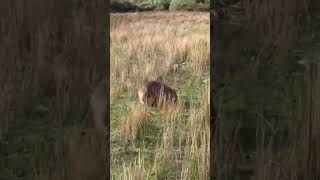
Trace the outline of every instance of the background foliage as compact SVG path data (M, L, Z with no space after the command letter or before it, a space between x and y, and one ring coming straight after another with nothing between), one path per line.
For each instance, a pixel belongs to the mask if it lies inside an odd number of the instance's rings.
M119 12L138 11L161 10L180 10L201 11L209 11L210 1L211 0L115 0L111 1L111 10L114 12Z

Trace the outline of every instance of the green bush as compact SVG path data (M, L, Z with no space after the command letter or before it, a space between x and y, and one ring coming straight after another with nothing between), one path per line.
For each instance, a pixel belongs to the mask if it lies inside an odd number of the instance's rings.
M202 3L201 1L199 4L197 0L172 0L170 4L169 10L184 10L201 11L208 11L210 8L210 4L208 3Z
M137 4L139 12L140 11L151 11L155 9L156 8L155 5L152 4L152 3L145 1L146 2L142 2Z
M170 5L169 10L192 10L195 5L196 4L194 0L172 0Z
M168 10L169 9L171 0L155 0L155 4L158 10L159 9L164 10Z
M197 3L199 4L195 4L194 10L201 11L209 11L210 9L210 2L209 4L207 3Z
M149 0L147 1L142 1L139 3L135 4L128 1L112 1L111 4L111 12L123 12L142 11L163 10L181 10L202 11L206 11L210 9L209 5L208 3L204 3L202 2L207 2L209 0Z
M134 11L138 10L138 6L132 3L127 1L121 2L116 1L112 1L110 5L111 11L112 12L127 12Z

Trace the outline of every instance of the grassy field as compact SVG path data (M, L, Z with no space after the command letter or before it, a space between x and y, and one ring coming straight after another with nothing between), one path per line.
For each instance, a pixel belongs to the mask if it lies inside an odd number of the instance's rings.
M111 101L111 169L112 179L192 179L208 179L209 159L209 134L210 130L209 121L210 113L209 96L209 85L210 26L209 13L189 12L145 12L139 13L111 14L111 72L110 93ZM163 81L178 91L178 105L167 110L160 110L156 108L144 107L138 103L138 89L145 79Z

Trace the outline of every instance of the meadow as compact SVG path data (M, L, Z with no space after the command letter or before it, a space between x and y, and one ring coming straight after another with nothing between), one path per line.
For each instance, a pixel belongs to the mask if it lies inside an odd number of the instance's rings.
M111 14L110 33L110 118L111 133L110 146L111 173L112 179L167 179L208 179L209 165L210 126L209 122L210 112L210 74L209 70L210 48L210 18L209 13L199 12L144 12L142 13L123 13ZM164 110L144 106L139 104L137 91L145 79L162 81L175 89L178 95L178 104L171 108Z

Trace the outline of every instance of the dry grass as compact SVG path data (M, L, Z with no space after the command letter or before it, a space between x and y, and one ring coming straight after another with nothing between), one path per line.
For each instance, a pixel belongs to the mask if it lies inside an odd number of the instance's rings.
M217 106L221 107L218 111L218 122L216 143L214 147L214 172L217 179L274 179L286 179L290 180L305 179L314 179L318 177L319 157L315 152L319 151L319 144L314 141L319 136L315 131L319 121L316 103L318 95L318 79L317 75L318 65L306 63L308 67L304 73L303 77L291 77L297 86L286 83L287 79L281 83L291 88L285 92L283 96L297 101L297 103L289 103L282 99L281 105L290 104L285 110L277 111L281 108L272 111L275 115L280 117L278 122L267 114L264 107L259 108L264 102L251 104L257 107L256 111L259 115L250 122L250 116L231 116L237 111L229 110L223 103L230 93L226 91L224 86L219 89ZM260 85L253 84L258 74L269 68L261 66L265 63L272 64L272 68L278 68L285 72L287 67L296 63L291 50L297 48L297 41L301 32L296 19L302 14L308 14L308 8L310 1L306 0L298 1L268 0L260 1L247 1L246 8L248 15L254 18L248 24L244 23L242 28L255 33L241 32L224 36L223 32L228 30L228 26L217 25L220 37L221 41L217 46L219 56L216 64L224 63L232 67L235 58L240 59L241 54L236 52L245 48L253 49L257 52L252 67L249 62L241 63L247 65L243 70L240 63L235 66L238 71L229 77L223 74L226 69L220 66L213 72L219 76L216 80L229 83L231 87L235 89L235 93L238 97L242 95L241 83L247 81L250 89ZM240 106L246 112L254 110L239 101L231 106ZM264 95L269 98L282 85L277 85ZM246 157L245 152L241 151L247 145L253 153ZM239 139L245 130L249 132L245 139ZM271 78L271 72L269 76L260 76L261 81ZM273 76L271 81L275 81L283 75ZM320 56L315 54L315 57L309 58L312 62ZM233 79L239 79L240 84L233 83ZM256 97L253 93L245 98ZM296 66L295 71L300 72ZM245 37L241 41L239 37ZM228 44L230 38L232 43ZM277 71L272 69L272 73ZM241 77L245 73L249 74ZM226 77L223 81L221 77ZM272 86L272 82L267 85ZM243 130L247 126L251 126Z
M133 142L134 142L137 137L138 133L138 132L141 128L144 122L145 118L145 112L144 107L139 106L139 105L134 104L131 106L131 110L127 119L122 121L123 123L121 126L121 135L123 139L123 141L128 142L128 141Z
M153 80L170 73L173 69L173 64L181 64L185 62L191 62L186 65L193 67L197 71L191 71L197 75L208 65L209 51L209 40L210 36L208 32L209 19L208 14L200 13L166 13L158 12L156 13L148 13L118 14L112 15L111 22L111 83L111 97L115 96L116 92L120 92L125 89L135 88L145 79Z
M20 1L5 1L1 9L0 21L1 27L0 34L1 94L0 101L1 107L0 136L1 156L0 179L59 179L64 180L69 179L103 179L106 175L105 152L101 152L103 141L101 137L96 137L96 129L92 128L95 124L101 125L101 117L105 114L106 92L102 92L103 96L98 95L95 99L102 98L98 101L93 100L90 108L90 96L101 81L105 82L107 72L105 54L105 40L101 37L106 30L104 2L98 2L93 4L85 1L48 3L43 1L28 3ZM93 132L82 136L81 131L89 131ZM96 109L96 112L91 112L90 109ZM61 16L57 16L58 9Z
M113 179L208 179L209 155L209 108L208 87L203 81L208 78L209 70L209 41L210 37L209 30L209 13L179 12L149 12L145 13L111 14L111 134L113 142L111 146L111 173ZM178 98L178 104L158 109L143 106L138 104L138 89L146 79L163 81L177 90Z

